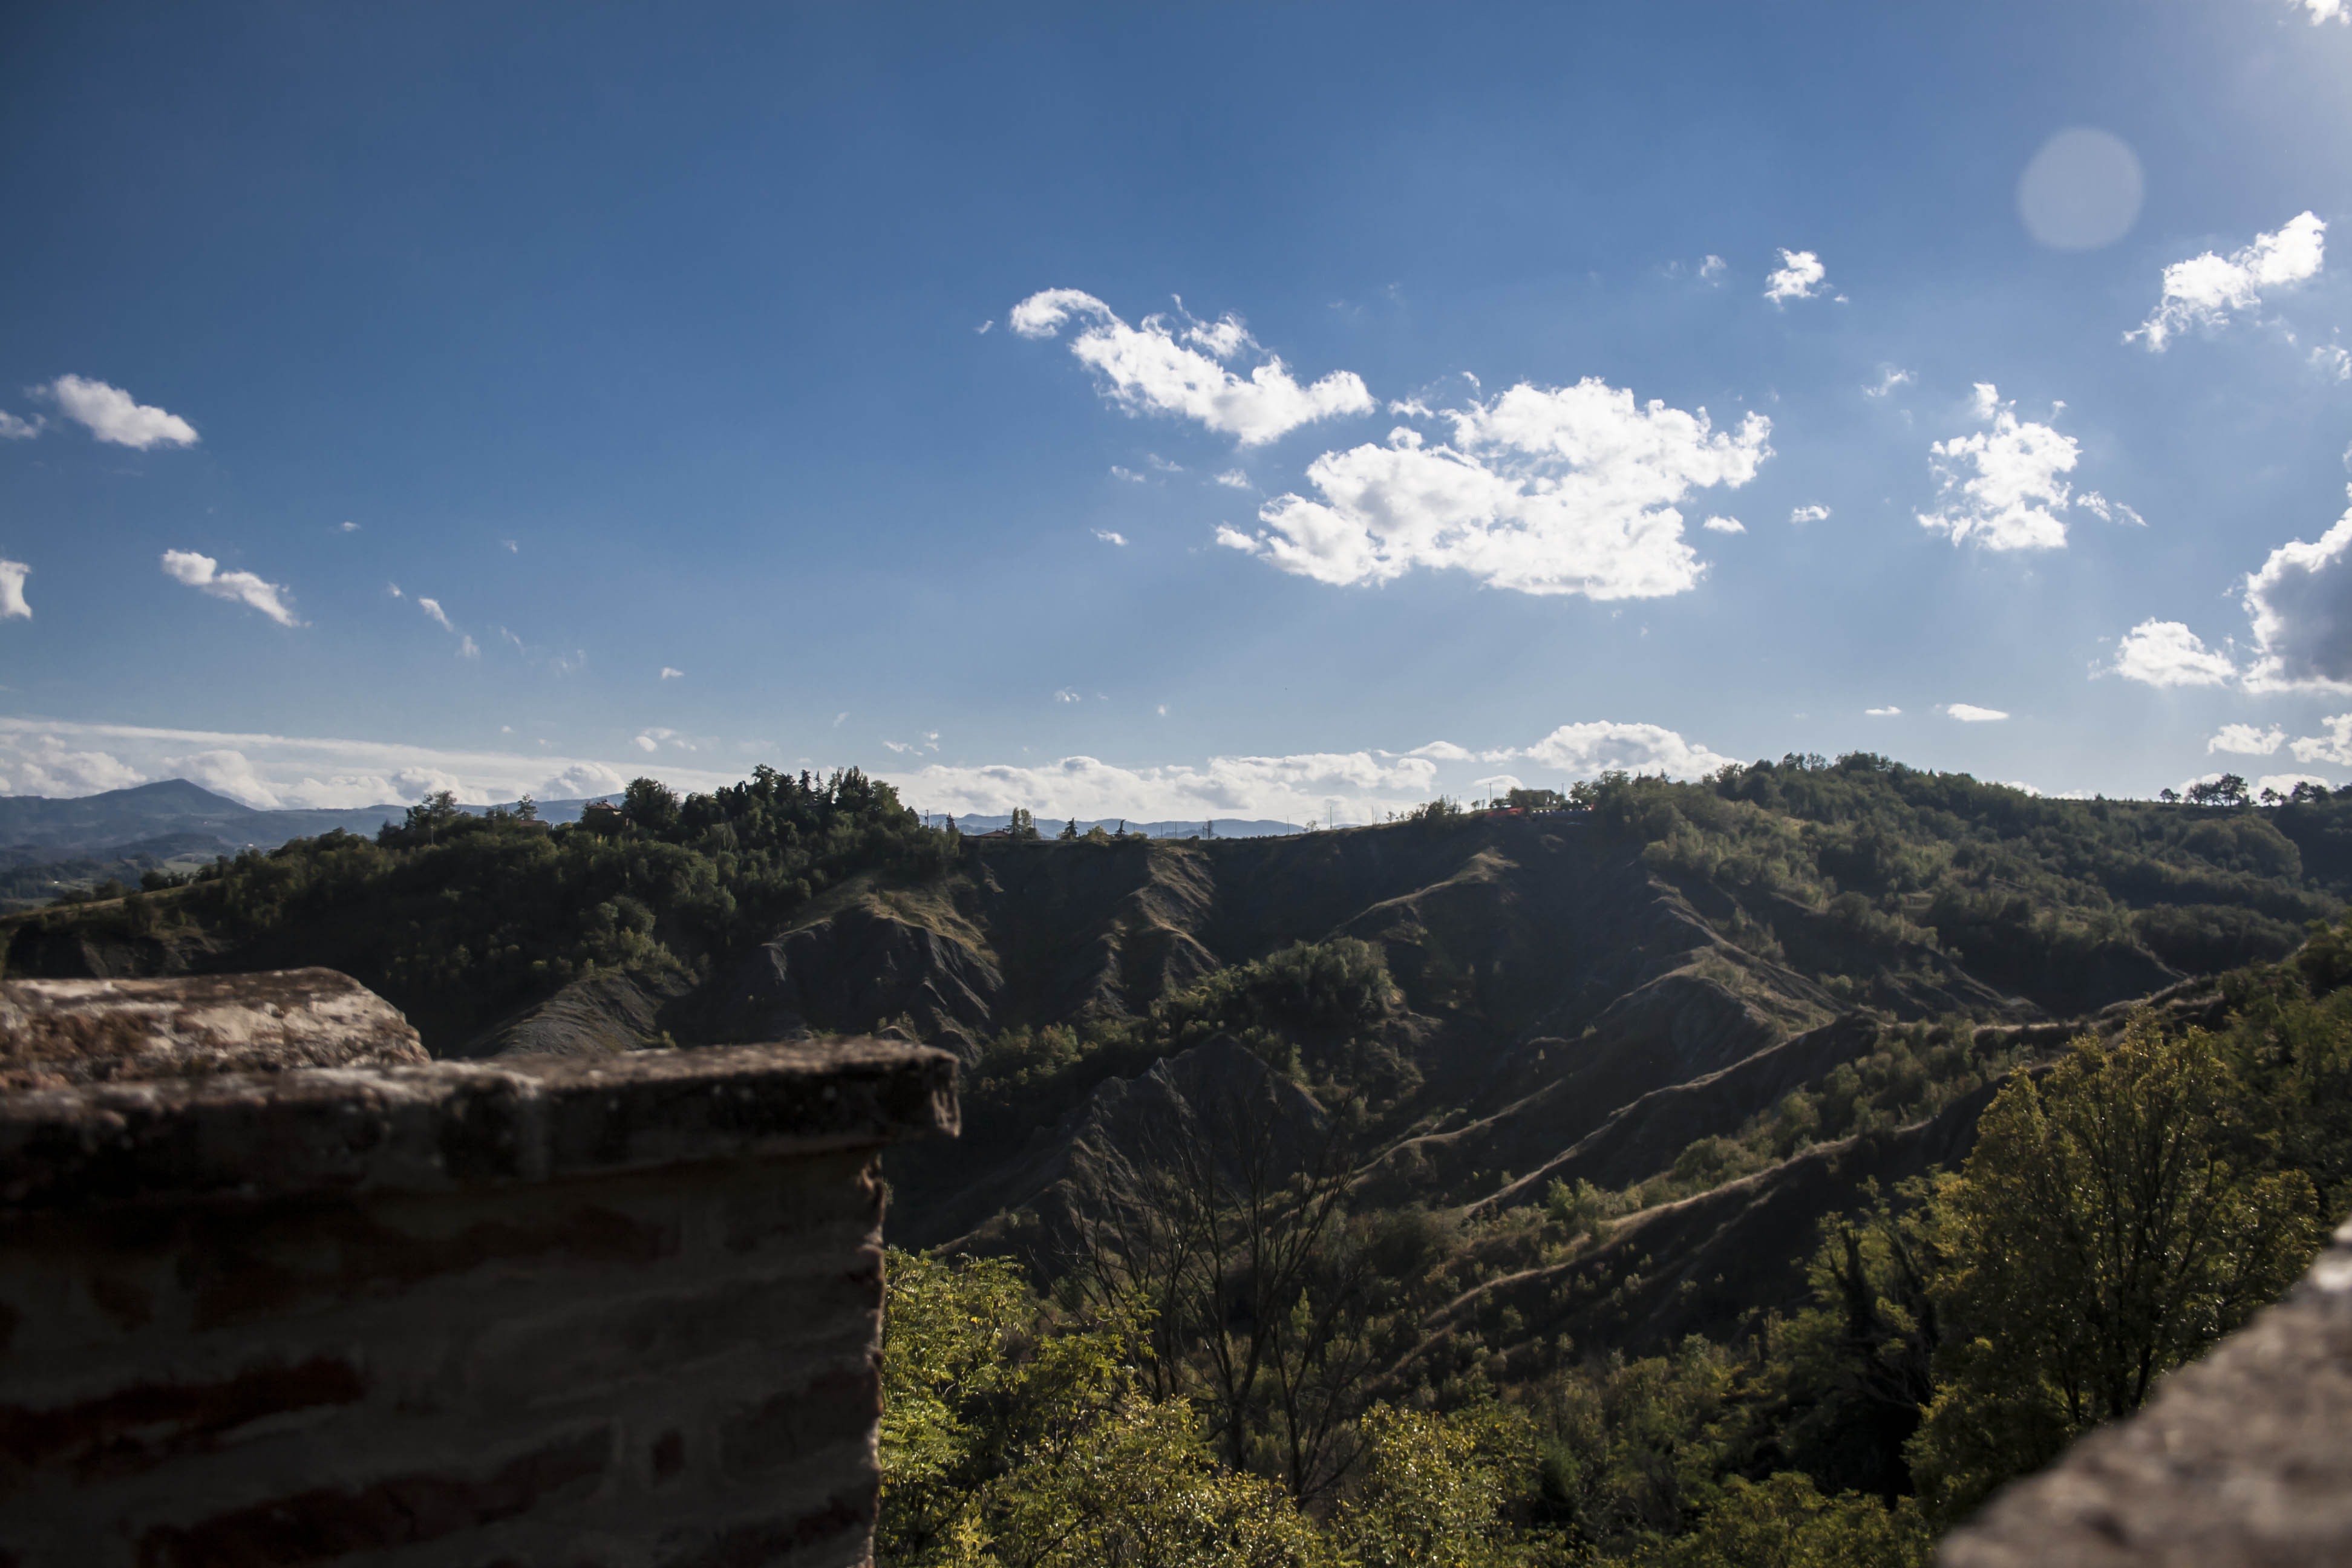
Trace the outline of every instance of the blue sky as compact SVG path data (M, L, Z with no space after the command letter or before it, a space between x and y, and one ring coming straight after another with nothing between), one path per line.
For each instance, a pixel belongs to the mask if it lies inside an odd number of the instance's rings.
M778 766L866 765L929 808L1062 816L1370 817L1439 791L1854 748L2056 791L2144 794L2210 772L2352 779L2352 426L2344 220L2352 214L2352 32L2342 0L2038 1L2011 5L908 7L8 7L0 36L0 793L72 794L181 773L264 805L594 793L644 771L691 788Z

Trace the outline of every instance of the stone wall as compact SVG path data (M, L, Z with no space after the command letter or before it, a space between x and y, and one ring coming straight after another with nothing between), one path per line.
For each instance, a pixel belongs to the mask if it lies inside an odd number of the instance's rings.
M951 1059L895 1042L856 1041L465 1064L415 1062L374 1027L353 1027L348 1052L313 1039L286 1071L191 1069L152 1029L123 1071L47 1074L63 1085L0 1093L0 1564L185 1566L214 1563L850 1564L867 1558L875 1500L882 1194L875 1156L887 1141L956 1126ZM28 1017L42 1001L12 984L0 1001ZM22 1060L0 1014L0 1071Z
M2346 1224L2303 1283L2199 1363L2170 1375L2138 1416L2084 1436L2052 1468L2007 1488L1973 1523L1948 1537L1937 1559L1943 1568L2335 1568L2352 1563L2352 1223Z

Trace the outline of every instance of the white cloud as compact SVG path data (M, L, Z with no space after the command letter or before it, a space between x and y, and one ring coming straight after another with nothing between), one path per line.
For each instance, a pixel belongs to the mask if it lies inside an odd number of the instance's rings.
M1436 741L1413 749L1402 754L1436 761L1471 761L1477 754L1451 742Z
M2252 791L2258 797L2266 790L2282 796L2289 795L2298 784L2308 784L2329 789L2328 781L2320 776L2305 773L2263 774L2252 782Z
M682 679L684 674L682 670L673 667L663 666L660 669L658 679L664 681L674 679Z
M1246 491L1253 488L1247 474L1240 468L1234 468L1215 475L1215 483L1224 487Z
M1825 520L1832 515L1829 508L1817 504L1808 504L1792 509L1790 518L1791 524L1802 525Z
M2245 755L2266 756L2275 753L2286 739L2284 730L2274 726L2266 731L2246 722L2225 723L2207 742L2207 753L2222 752Z
M2347 7L2347 0L2289 0L2289 5L2299 5L2308 12L2312 25L2317 26L2333 19L2340 24L2352 22L2352 7Z
M1269 355L1244 380L1219 362L1254 342L1231 316L1209 327L1194 323L1180 337L1163 318L1154 315L1131 328L1098 300L1079 290L1061 289L1036 293L1015 305L1007 321L1014 331L1028 338L1051 338L1074 319L1087 323L1070 342L1073 354L1100 375L1104 395L1130 414L1162 413L1190 417L1247 446L1267 443L1305 424L1340 415L1370 413L1375 405L1361 379L1351 372L1335 372L1303 388L1278 357Z
M502 540L499 543L510 553L519 554L519 542L512 540Z
M1769 419L1750 412L1734 432L1713 432L1705 410L1685 413L1591 377L1574 386L1549 390L1522 383L1492 400L1434 415L1453 424L1454 445L1429 446L1409 426L1391 431L1388 444L1324 453L1307 470L1320 501L1286 493L1260 508L1263 528L1255 537L1220 526L1218 542L1258 556L1285 571L1336 584L1387 582L1418 566L1461 569L1486 585L1538 595L1579 594L1599 600L1672 595L1690 589L1704 568L1684 538L1678 502L1696 488L1744 486L1770 454Z
M1725 272L1727 265L1722 257L1710 253L1706 255L1697 270L1698 278L1710 283L1717 283Z
M54 797L73 797L125 787L143 782L143 773L108 752L73 749L66 738L72 727L46 727L40 733L23 722L0 720L0 755L7 759L22 793Z
M908 773L883 774L908 798L933 810L994 815L1024 805L1045 816L1087 818L1125 816L1136 821L1235 817L1305 822L1333 815L1342 820L1372 821L1419 804L1434 792L1435 763L1415 757L1384 758L1361 752L1213 757L1202 765L1123 767L1087 756L1066 757L1045 765L952 766L935 763Z
M478 644L469 635L460 633L460 641L457 652L458 657L468 658L478 658L480 651Z
M1083 700L1081 694L1072 689L1058 689L1054 695L1057 703L1076 704Z
M1818 297L1820 289L1825 278L1825 268L1816 253L1810 251L1791 251L1784 248L1780 251L1783 265L1768 277L1764 297L1777 303Z
M0 558L0 619L14 618L31 618L31 611L25 596L25 587L31 568L26 563Z
M1118 465L1112 465L1108 470L1112 477L1129 482L1141 483L1145 481L1145 476Z
M2308 355L2309 363L2323 375L2338 382L2352 380L2352 353L2336 342L2315 346Z
M2308 763L2323 762L2343 766L2352 766L2352 712L2322 720L2326 732L2322 735L2299 738L2291 742L2289 749L2297 761Z
M2252 622L2257 658L2246 673L2246 684L2253 689L2314 687L2352 689L2352 566L2346 558L2352 546L2352 510L2348 510L2316 542L2292 542L2273 551L2263 566L2245 579L2243 605Z
M163 760L163 775L181 777L258 809L278 809L285 804L278 791L264 779L242 752L224 747ZM380 803L383 797L358 803L362 805Z
M658 750L658 743L651 735L641 733L634 738L633 744L640 750L649 753Z
M2146 527L2146 519L2134 509L2124 503L2111 501L2096 490L2084 490L2074 496L2074 504L2080 505L2104 521L2120 522L2137 527Z
M2080 446L2048 425L2018 420L2012 404L2001 404L1992 384L1977 384L1973 404L1978 418L1990 420L1992 430L1933 443L1930 462L1948 504L1937 511L1916 514L1922 527L1948 534L1956 546L1969 542L1998 551L2061 548L2066 543L2066 525L2060 516L2075 500L2062 476L2075 468ZM2106 517L2111 503L2099 497L2094 510Z
M158 446L185 447L197 443L198 434L187 421L157 406L138 405L127 392L104 383L68 374L39 390L54 401L66 416L86 426L97 440L142 450Z
M415 600L419 607L426 616L446 630L455 633L457 629L436 598L420 596Z
M1729 534L1740 534L1746 531L1744 525L1738 519L1717 515L1710 515L1704 520L1702 526L1705 530Z
M1126 537L1117 531L1100 530L1093 530L1094 536L1100 541L1116 546L1124 547L1129 543Z
M45 426L46 421L37 416L28 421L0 409L0 439L18 440L34 438Z
M2125 678L2159 688L2222 685L2236 677L2236 668L2228 654L2209 647L2184 623L2150 618L2135 626L2122 639L2111 671Z
M1947 715L1959 721L1971 723L2006 721L2011 716L2008 712L1967 703L1951 703L1944 706L1943 710Z
M1911 384L1916 380L1912 372L1889 365L1884 367L1880 382L1875 386L1865 386L1863 390L1867 397L1884 398L1889 395L1898 387Z
M284 601L285 589L247 571L220 573L216 559L193 552L173 550L163 552L161 563L165 574L206 595L247 605L289 628L302 625Z
M2293 286L2323 270L2325 222L2307 210L2272 233L2257 235L2252 244L2225 258L2210 251L2163 268L2160 303L2145 323L2125 335L2125 341L2143 340L2151 352L2163 352L2173 336L2192 324L2219 329L2234 312L2258 310L2264 290Z
M1675 731L1653 724L1591 721L1563 725L1532 745L1519 750L1486 753L1492 760L1528 760L1571 778L1588 778L1613 769L1640 773L1661 773L1678 778L1700 778L1735 762L1687 740Z
M618 793L631 774L604 760L489 752L457 752L374 741L182 730L0 717L0 767L32 794L77 796L158 778L186 775L257 805L269 798L287 807L350 807L416 801L431 789L449 788L469 805L511 800L527 792L545 800ZM707 791L739 781L739 774L674 767L665 762L661 776L675 788Z
M1899 716L1903 711L1898 706L1891 706L1865 709L1865 715L1873 717L1887 717Z
M344 521L339 526L339 531L347 533L360 531L362 526L352 521Z

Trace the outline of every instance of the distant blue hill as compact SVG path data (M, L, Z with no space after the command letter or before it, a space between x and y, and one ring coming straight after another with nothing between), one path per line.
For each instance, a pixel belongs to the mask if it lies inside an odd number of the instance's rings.
M1076 826L1081 835L1099 825L1108 834L1124 830L1155 838L1182 838L1197 836L1237 838L1297 834L1307 830L1300 825L1272 820L1224 818L1145 822L1117 818L1078 819ZM965 834L979 834L1010 826L1011 816L987 816L973 814L954 816L955 826ZM1041 817L1036 824L1042 837L1057 837L1068 820L1052 821ZM940 813L929 815L933 824L943 824L945 819Z

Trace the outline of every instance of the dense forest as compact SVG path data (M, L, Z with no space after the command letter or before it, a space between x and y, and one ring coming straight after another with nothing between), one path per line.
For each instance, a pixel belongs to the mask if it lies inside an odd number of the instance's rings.
M585 1049L884 1028L948 1046L965 1060L963 1138L894 1153L882 1556L898 1563L1912 1563L2006 1478L2034 1468L2278 1294L2352 1197L2352 791L2255 801L2225 781L2188 802L2065 801L1862 756L1782 758L1688 783L1612 775L1478 814L1440 799L1391 825L1269 840L1145 843L1108 834L971 840L928 828L876 780L773 773L683 800L648 779L572 826L428 800L371 838L334 832L0 921L8 973L134 973L324 963L349 972L404 1008L440 1056L542 1047L586 1018Z

